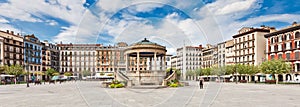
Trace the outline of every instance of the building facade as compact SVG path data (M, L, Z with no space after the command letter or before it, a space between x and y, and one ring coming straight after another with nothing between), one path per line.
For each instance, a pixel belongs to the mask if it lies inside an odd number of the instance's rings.
M215 51L216 47L212 45L208 44L206 45L208 46L203 49L202 50L202 68L209 68L213 67L216 63L214 62L216 62L215 57Z
M43 75L40 73L42 70L42 55L41 50L42 52L42 46L38 38L36 37L32 34L33 35L25 35L24 38L24 64L25 62L27 69L25 70L29 70L30 73L34 73L31 75L39 75L37 74Z
M262 63L265 59L265 55L264 51L266 46L264 35L270 33L270 30L274 29L272 28L263 26L260 28L253 28L245 27L240 30L239 30L238 34L237 34L233 36L234 42L235 61L236 64L245 64L258 65Z
M4 59L4 38L2 37L0 37L0 65L3 66L4 65L4 61L3 63Z
M225 57L226 51L225 53L226 47L225 48L226 42L222 42L218 44L217 45L217 63L219 68L222 67L224 67L226 64L226 55Z
M96 54L97 64L96 68L98 72L108 72L121 71L125 71L126 66L125 63L125 59L124 52L126 48L128 45L126 43L122 42L118 43L116 44L118 45L112 46L102 46L98 48L97 47Z
M186 75L185 75L187 71L193 71L201 68L201 64L202 58L201 59L202 51L202 45L197 46L199 47L189 46L185 46L181 48L178 48L176 52L177 54L175 62L176 68L177 69L178 69L182 72L181 75L185 81L186 77ZM173 62L174 64L174 61Z
M266 53L267 57L268 60L277 59L282 59L286 61L287 63L291 64L292 69L291 74L288 74L278 75L279 81L288 81L297 80L294 78L299 78L300 68L300 24L298 24L294 22L293 25L271 33L270 34L266 34L265 36L267 39Z
M100 44L57 44L60 50L59 55L60 55L59 60L60 61L59 65L60 73L71 72L75 76L83 77L83 72L86 71L90 72L91 75L95 75L96 71L96 49L100 47L102 45Z
M49 43L48 41L43 41L42 43L41 41L42 47L42 71L45 72L46 72L48 68L49 69L51 68L57 71L61 70L59 68L59 47L56 46L56 44Z
M23 48L24 46L23 41L24 41L22 36L17 33L18 34L14 34L14 32L12 31L7 30L6 32L4 31L0 31L0 36L3 41L3 44L1 48L3 49L1 53L2 53L3 56L0 56L4 58L1 60L1 64L11 66L9 65L14 65L18 64L19 65L23 65L24 63L24 56L23 58L24 52Z
M234 46L234 41L232 40L228 40L227 42L226 40L225 46L226 50L225 48L225 65L231 65L235 63L235 59Z

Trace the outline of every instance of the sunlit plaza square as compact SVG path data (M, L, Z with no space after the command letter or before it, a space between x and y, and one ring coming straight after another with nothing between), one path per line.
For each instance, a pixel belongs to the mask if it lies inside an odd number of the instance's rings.
M300 93L299 85L285 85L242 83L234 84L236 83L227 83L205 82L204 89L199 89L198 82L193 81L189 81L189 86L174 88L150 89L138 89L126 88L114 89L101 87L100 82L98 81L79 81L75 82L68 82L60 84L50 84L34 85L32 83L28 89L25 84L19 85L0 85L0 107L18 107L22 106L29 107L38 107L42 106L49 107L151 107L149 106L158 107L204 107L208 106L215 107L231 107L235 106L254 107L280 107L284 106L289 107L295 107L300 105L299 99Z

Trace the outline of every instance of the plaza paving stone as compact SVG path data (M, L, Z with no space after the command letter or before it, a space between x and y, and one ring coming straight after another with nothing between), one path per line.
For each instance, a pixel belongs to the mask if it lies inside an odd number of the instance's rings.
M300 106L299 98L300 100L300 85L272 85L243 83L243 84L206 82L204 89L199 89L198 82L190 81L190 86L175 88L149 89L136 89L122 88L118 89L102 88L100 82L94 81L79 81L75 82L68 82L60 84L51 84L35 85L31 84L29 88L26 88L26 84L18 85L0 85L0 107L74 107L148 107L152 106L157 107L204 107L208 106L217 107L234 107L238 106L249 107L264 107L269 106L276 107L280 107L284 106L289 107L296 107Z

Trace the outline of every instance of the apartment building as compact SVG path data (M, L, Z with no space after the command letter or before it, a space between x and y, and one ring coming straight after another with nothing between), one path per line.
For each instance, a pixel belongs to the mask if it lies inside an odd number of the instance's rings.
M231 65L235 63L235 59L234 44L234 40L232 39L227 41L226 40L225 47L225 65Z
M59 59L60 63L59 64L59 68L61 73L68 72L72 72L74 76L77 76L82 77L83 70L84 71L89 71L93 76L97 72L96 67L96 52L97 48L101 47L103 45L99 44L63 44L61 43L56 45L60 48L59 56L60 55Z
M173 56L171 56L171 67L174 68L178 68L176 67L180 65L176 65L178 64L177 61L177 55Z
M237 34L233 36L234 42L235 61L238 64L245 64L258 65L264 61L265 60L265 56L264 51L266 46L266 42L264 36L266 34L270 33L270 30L275 29L268 27L262 26L259 28L255 28L245 27L239 30Z
M166 55L166 69L171 68L172 67L172 63L171 59L173 55Z
M266 54L268 60L277 59L281 59L285 60L289 63L291 64L293 71L292 73L295 73L300 72L300 24L297 24L295 21L292 25L292 26L287 27L277 31L275 31L265 35L265 38L267 38Z
M0 66L3 66L4 65L4 61L3 63L4 59L4 38L2 37L0 37Z
M33 34L31 35L25 35L24 38L24 63L28 65L26 66L29 68L25 69L30 71L28 72L35 74L35 75L40 74L42 74L38 72L42 71L42 66L41 64L42 60L41 56L42 52L41 54L42 47L41 43L37 37L36 38Z
M199 47L189 46L185 46L177 49L176 54L177 52L177 56L172 58L176 58L175 63L174 60L172 62L175 64L176 68L177 69L178 69L182 72L182 76L185 81L186 77L185 73L190 70L193 71L201 68L201 61L202 49L202 45L197 46Z
M108 72L121 71L125 71L126 69L124 52L126 48L128 45L126 43L122 42L119 43L118 42L116 46L103 46L99 48L97 48L96 53L97 65L96 67L97 71L102 72Z
M225 51L226 49L225 44L226 46L226 42L220 42L222 43L218 43L217 46L217 52L216 50L217 54L217 63L219 68L225 66L226 64L226 60L225 62L226 58L225 56L226 52Z
M23 41L24 41L22 36L18 33L16 34L12 31L7 30L6 32L4 31L0 31L0 39L2 43L1 48L1 60L0 60L2 65L17 65L15 64L23 65L24 63L24 52L23 48L24 46Z
M202 49L202 68L208 68L213 67L216 63L217 59L216 61L215 55L216 47L212 45L208 44L207 45L206 47Z
M61 70L59 68L59 47L56 46L56 44L50 43L46 40L42 42L41 41L42 47L42 71L44 72L51 68L57 71Z

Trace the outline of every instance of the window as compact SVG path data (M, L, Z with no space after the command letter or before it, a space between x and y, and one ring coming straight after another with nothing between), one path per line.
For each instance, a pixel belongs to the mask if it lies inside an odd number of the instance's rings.
M271 59L274 59L275 57L275 55L271 55Z
M299 52L295 52L295 59L300 59L299 54Z
M295 38L300 38L300 33L298 32L295 33Z
M287 36L285 35L284 34L282 40L285 41Z
M278 54L278 59L282 59L282 54Z
M290 58L290 53L287 53L286 55L286 59L289 60Z
M280 35L279 38L279 42L282 42L282 35Z

